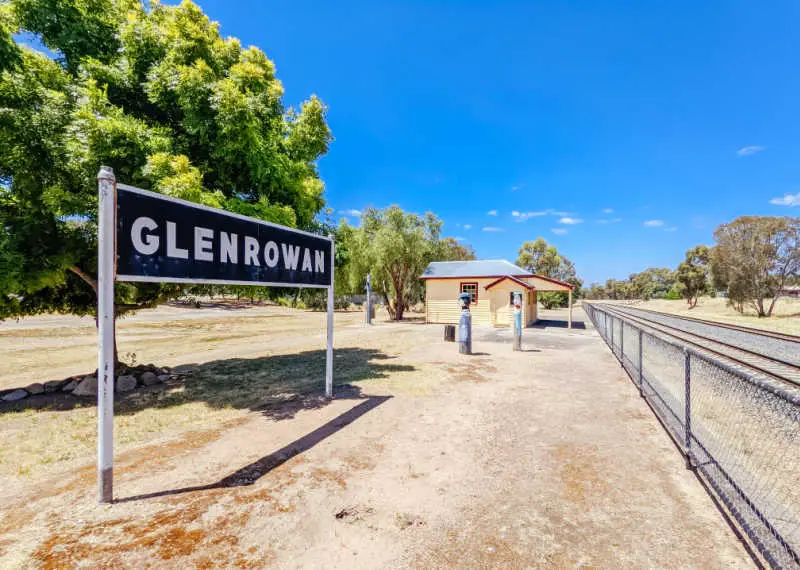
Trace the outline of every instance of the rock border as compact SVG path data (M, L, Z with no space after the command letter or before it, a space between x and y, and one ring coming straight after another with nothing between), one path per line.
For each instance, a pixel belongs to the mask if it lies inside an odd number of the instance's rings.
M62 380L53 380L42 383L33 383L23 388L0 390L0 402L16 402L35 395L60 393L71 394L76 397L91 397L97 395L97 371L93 374L71 376ZM139 388L148 387L183 378L184 374L174 373L170 367L158 367L152 364L134 366L120 365L116 371L118 375L115 380L115 392L120 393L129 392Z

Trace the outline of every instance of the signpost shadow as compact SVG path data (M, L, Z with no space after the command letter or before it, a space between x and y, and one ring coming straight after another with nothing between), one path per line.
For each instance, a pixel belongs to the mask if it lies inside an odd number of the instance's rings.
M242 467L229 475L213 483L205 485L191 486L137 495L115 500L116 504L195 492L253 485L261 478L293 457L310 449L367 413L389 400L393 396L367 396L362 402L311 432L289 444L249 464Z

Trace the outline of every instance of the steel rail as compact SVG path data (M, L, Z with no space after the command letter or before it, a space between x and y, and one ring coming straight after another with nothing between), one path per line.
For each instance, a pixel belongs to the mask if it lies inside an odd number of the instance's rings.
M698 323L757 335L800 344L800 336L776 331L770 331L747 326L703 319L647 309L632 305L624 305L623 309L630 309L655 314L662 316L685 320ZM618 305L612 305L601 303L602 306L618 307Z
M603 309L617 316L621 316L660 332L680 341L729 360L793 386L800 386L800 366L744 348L696 333L686 331L677 327L653 321L607 305L603 305ZM729 349L750 355L762 360L796 371L796 377L786 376L776 371L765 368L749 360L744 360L733 355L728 352L720 351L684 337L694 337L708 343L713 343L724 346ZM676 331L681 334L676 334L668 329Z

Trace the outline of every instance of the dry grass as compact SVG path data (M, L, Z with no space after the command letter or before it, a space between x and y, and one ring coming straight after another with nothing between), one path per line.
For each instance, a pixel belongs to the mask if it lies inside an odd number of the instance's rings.
M324 317L322 313L263 306L232 312L160 308L120 322L119 354L135 353L138 361L177 366L189 372L185 380L115 397L115 446L121 454L144 443L168 442L191 430L211 428L258 412L281 419L297 411L291 403L295 398L300 406L322 405L319 400L297 397L321 392L325 376ZM24 484L92 461L96 444L96 411L93 399L59 395L42 408L24 400L14 405L0 404L0 431L6 439L26 444L0 447L0 479ZM365 332L359 313L336 313L335 381L336 385L370 383L371 388L421 396L436 388L424 363L413 366L397 358L423 341L413 334L418 325L379 321L372 334ZM91 373L96 366L94 327L77 318L54 316L7 324L0 332L0 353L11 355L0 371L0 388L23 386L30 382L62 378L72 373Z
M782 298L777 301L772 317L766 318L760 318L750 309L745 309L745 314L741 314L727 306L726 299L705 297L700 299L697 306L690 310L686 302L682 300L652 300L644 302L636 302L635 306L647 309L696 318L708 320L724 322L796 335L800 335L800 299L794 299Z

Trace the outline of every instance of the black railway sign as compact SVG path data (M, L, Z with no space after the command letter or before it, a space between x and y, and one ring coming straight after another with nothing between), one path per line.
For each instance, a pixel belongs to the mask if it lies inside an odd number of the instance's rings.
M117 281L233 284L274 286L330 287L332 283L332 242L329 238L124 185L117 184L116 225Z

